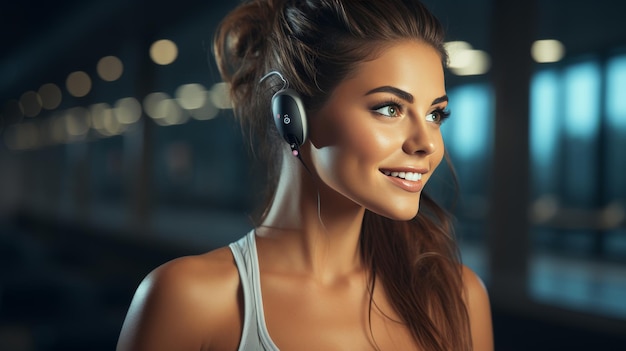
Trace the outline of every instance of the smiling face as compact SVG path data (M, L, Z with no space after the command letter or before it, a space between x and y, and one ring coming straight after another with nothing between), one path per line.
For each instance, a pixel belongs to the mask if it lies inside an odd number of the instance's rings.
M341 198L391 219L406 220L413 218L417 213L422 189L443 158L444 147L439 125L446 116L445 110L447 102L441 58L436 50L427 44L414 41L403 41L385 47L375 59L359 64L354 72L337 86L325 104L309 118L310 138L311 143L308 157L320 179Z

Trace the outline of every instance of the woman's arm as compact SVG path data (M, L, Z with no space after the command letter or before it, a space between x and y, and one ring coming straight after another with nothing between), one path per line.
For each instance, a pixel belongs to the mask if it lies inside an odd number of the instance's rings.
M474 351L493 351L494 347L493 339L492 318L489 299L486 288L481 280L470 268L463 267L463 279L467 295L466 300L469 316Z

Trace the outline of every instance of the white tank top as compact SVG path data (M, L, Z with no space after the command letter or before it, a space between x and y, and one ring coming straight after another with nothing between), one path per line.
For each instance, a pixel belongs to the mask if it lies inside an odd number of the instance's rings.
M230 244L229 246L233 254L236 265L239 272L241 285L243 290L244 312L244 317L242 334L238 350L241 351L279 351L278 347L274 344L269 335L265 322L262 300L258 260L254 230L251 230L248 234L236 242Z

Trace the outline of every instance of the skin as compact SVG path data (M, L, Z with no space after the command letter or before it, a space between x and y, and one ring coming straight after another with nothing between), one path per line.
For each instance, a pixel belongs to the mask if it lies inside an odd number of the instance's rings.
M322 108L309 118L310 138L300 151L311 174L291 155L286 144L283 166L275 199L264 222L256 231L265 318L272 340L282 350L375 350L374 342L380 350L418 350L408 330L400 323L380 285L373 291L376 304L371 317L371 336L368 321L367 273L358 256L358 240L365 208L390 218L406 220L416 216L422 188L442 160L444 149L438 111L446 108L443 68L438 53L426 43L403 41L386 46L378 58L360 64L354 73L338 85ZM166 263L148 275L139 287L131 305L119 339L118 350L237 350L241 334L243 311L238 273L229 248L222 248L203 255L182 258ZM469 269L464 267L463 276L475 350L493 350L491 316L487 293L480 279ZM424 173L419 184L402 182L385 175L384 170L414 169Z

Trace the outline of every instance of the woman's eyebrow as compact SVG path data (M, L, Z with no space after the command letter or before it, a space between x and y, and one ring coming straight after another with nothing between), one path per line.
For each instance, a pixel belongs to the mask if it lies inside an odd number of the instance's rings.
M405 91L395 87L391 86L383 86L372 89L365 94L365 95L369 95L374 93L383 92L389 93L393 94L402 99L410 103L413 103L414 99L413 95Z
M432 101L431 106L434 105L444 102L447 102L449 100L447 95L443 95L443 96L437 98Z
M414 99L413 95L405 91L395 87L391 86L380 86L369 91L364 95L369 95L375 93L384 92L393 94L402 99L410 103L413 103ZM430 106L435 105L443 102L447 102L449 99L447 95L444 95L435 99L434 99Z

